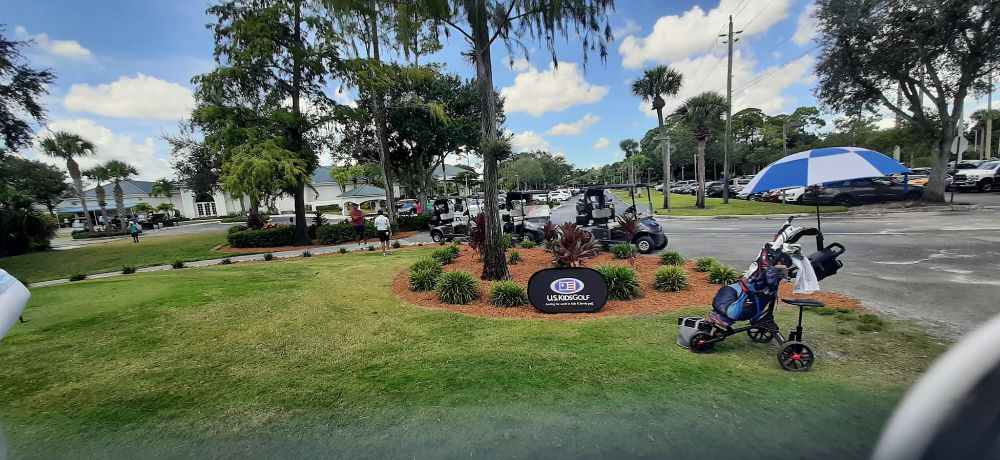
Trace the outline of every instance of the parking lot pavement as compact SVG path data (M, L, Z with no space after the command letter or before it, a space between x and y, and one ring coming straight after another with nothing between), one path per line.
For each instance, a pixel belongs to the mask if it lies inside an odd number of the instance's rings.
M954 192L954 203L960 203L977 204L984 207L1000 208L1000 192L989 192L985 193L975 192ZM946 200L950 201L951 192L946 192Z

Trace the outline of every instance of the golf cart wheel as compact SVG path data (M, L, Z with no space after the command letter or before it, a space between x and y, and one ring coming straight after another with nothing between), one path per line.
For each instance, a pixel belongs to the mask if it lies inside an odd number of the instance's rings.
M774 338L774 334L771 330L763 328L753 328L746 331L750 339L754 342L764 344L768 343Z
M704 332L699 332L692 336L689 342L689 347L692 352L699 353L708 353L714 349L714 343L707 342L713 338L708 334Z
M648 236L640 236L634 240L634 243L640 253L647 254L651 252L654 248L654 244L652 239Z
M779 350L777 357L779 365L787 371L800 372L808 371L812 367L815 357L812 351L808 346L801 342L795 341L790 341L783 344Z
M443 235L441 232L433 231L435 232L431 232L431 236L432 240L436 243L440 243L444 240Z

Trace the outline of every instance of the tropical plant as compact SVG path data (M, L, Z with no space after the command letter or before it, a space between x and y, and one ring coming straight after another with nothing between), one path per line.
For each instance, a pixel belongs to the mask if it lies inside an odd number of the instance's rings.
M515 250L511 250L509 255L508 262L511 265L517 265L523 260L519 252Z
M661 264L664 265L683 265L685 261L684 257L680 253L676 251L665 251L660 254Z
M111 222L108 216L106 208L107 204L105 186L112 178L111 174L105 166L99 165L82 172L83 175L95 182L95 194L100 212L105 223L105 230L111 230ZM119 218L124 217L119 214Z
M451 304L466 304L474 300L479 297L479 290L478 281L468 272L456 270L451 270L441 274L435 287L436 292L439 300Z
M697 171L698 185L696 207L702 210L705 206L705 149L706 143L712 132L719 129L728 106L725 97L715 92L705 92L688 99L682 106L675 111L674 116L691 131L693 137L697 142Z
M491 305L499 307L514 307L526 304L528 303L528 297L525 289L513 281L509 280L502 280L493 283L489 291L489 300Z
M163 197L170 198L172 195L172 190L174 187L174 182L167 178L162 178L155 181L152 185L151 190L149 194L152 197Z
M124 265L122 268L122 274L132 274L136 272L136 267L129 265Z
M514 240L512 235L508 233L506 233L502 236L501 240L503 247L505 251L510 248L514 247Z
M274 257L272 253L267 253L263 255L263 260L267 261L271 261L275 258Z
M534 241L531 240L526 238L526 239L522 240L521 244L521 248L526 249L530 249L535 247L536 246L534 242Z
M410 268L411 272L416 271L431 271L439 273L443 272L442 264L439 260L429 257L427 258L423 258L411 264Z
M161 203L156 206L156 210L166 214L169 218L171 213L176 208L172 203Z
M83 212L87 219L86 230L92 230L94 226L93 218L89 213L84 192L80 168L75 158L95 155L95 149L94 144L78 135L62 131L58 131L40 140L40 150L48 156L65 160L67 169L73 182L75 194L80 201Z
M609 249L615 259L632 259L636 252L635 246L629 243L619 243L611 245Z
M312 253L311 252L307 250L308 251L303 251L300 255L304 258L312 257Z
M707 272L713 267L718 265L722 265L720 261L714 258L710 257L701 257L696 259L695 260L696 270L700 272Z
M124 192L121 186L121 181L129 179L133 175L138 174L136 168L124 162L117 160L111 160L104 165L114 182L114 194L116 210L116 215L121 217L125 215ZM124 221L121 222L124 226Z
M592 234L584 230L572 222L567 222L560 227L559 234L559 246L552 251L555 266L564 267L577 267L584 266L584 259L595 257L597 248Z
M651 102L652 109L656 111L657 115L659 131L659 137L663 138L660 144L664 146L662 154L662 170L664 181L664 190L669 190L671 181L670 176L671 170L669 146L666 148L667 128L664 123L663 110L665 103L663 96L674 96L680 91L682 84L682 75L678 72L666 65L659 65L645 70L642 77L632 82L632 93L636 96ZM669 193L663 193L663 208L669 209Z
M267 216L263 215L258 212L251 211L246 218L246 227L253 230L260 229L266 225L267 221Z
M481 250L485 241L486 233L486 222L484 213L480 212L473 219L469 229L469 246L481 256Z
M641 296L642 290L636 270L627 266L609 264L595 267L607 284L608 286L608 297L612 300L629 300L637 298Z
M653 285L656 290L670 292L683 290L687 288L689 284L687 273L680 266L669 266L658 269L654 274L654 280Z
M185 263L181 260L175 260L171 265L173 269L181 269L185 267Z
M558 233L558 229L549 219L541 229L543 236L544 240L549 243L555 240L559 237ZM547 243L546 248L550 247Z
M717 284L726 285L734 283L740 278L740 273L735 270L720 263L719 263L712 266L708 271L708 279L710 283Z
M401 248L402 245L401 244L398 240L394 240L391 244L391 246L393 249L397 249Z

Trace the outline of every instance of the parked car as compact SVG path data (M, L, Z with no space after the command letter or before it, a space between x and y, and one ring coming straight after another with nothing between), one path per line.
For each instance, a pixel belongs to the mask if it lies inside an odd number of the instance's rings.
M569 192L565 190L559 189L561 190L556 190L548 192L547 196L548 200L553 201L551 200L563 201L567 200L572 197Z
M85 231L88 224L88 219L83 217L74 217L71 223L71 233L76 233Z
M404 216L413 214L416 210L417 200L413 199L402 199L396 201L397 214Z
M977 190L981 192L989 192L995 190L997 186L1000 186L1000 177L997 176L1000 171L1000 160L995 160L982 163L977 167L973 169L961 169L955 174L953 185L962 191L967 190Z
M818 188L818 202L822 205L828 205L851 206L860 204L919 199L923 193L923 187L906 184L887 177L856 179L845 181L828 182ZM801 203L812 204L816 203L817 188L810 187L805 190L800 199Z

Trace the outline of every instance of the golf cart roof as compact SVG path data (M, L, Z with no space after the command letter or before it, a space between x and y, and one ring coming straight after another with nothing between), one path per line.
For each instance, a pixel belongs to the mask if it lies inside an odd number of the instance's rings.
M548 191L538 190L529 190L525 191L508 191L506 194L506 200L516 200L531 199L535 195L547 195Z

